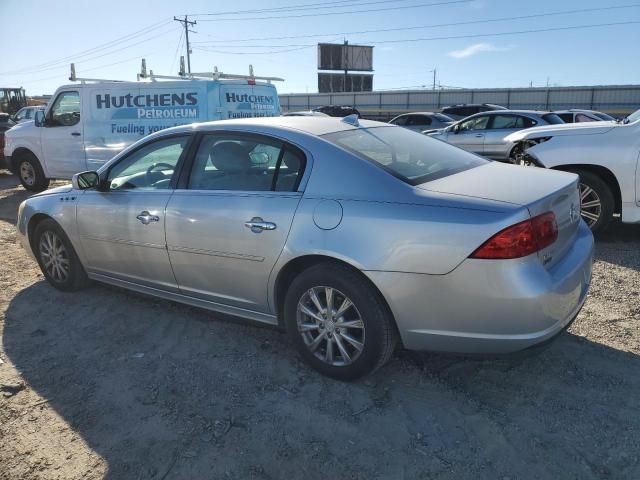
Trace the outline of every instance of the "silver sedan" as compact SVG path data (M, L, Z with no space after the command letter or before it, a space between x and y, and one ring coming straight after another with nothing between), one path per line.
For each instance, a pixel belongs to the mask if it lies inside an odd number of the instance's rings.
M553 113L523 110L498 110L500 111L484 112L468 117L443 129L424 131L424 133L471 152L499 161L510 161L515 164L515 145L504 138L517 131L537 126L564 123L562 119Z
M567 327L585 302L591 275L593 236L579 215L578 177L571 173L523 168L488 161L428 137L396 126L351 118L347 119L288 117L223 121L171 128L149 136L127 148L97 171L74 175L72 184L35 195L20 205L17 224L19 241L36 259L49 283L61 290L77 290L93 280L285 328L306 361L322 373L341 379L355 379L380 367L389 359L398 341L407 349L479 353L514 352L550 339Z

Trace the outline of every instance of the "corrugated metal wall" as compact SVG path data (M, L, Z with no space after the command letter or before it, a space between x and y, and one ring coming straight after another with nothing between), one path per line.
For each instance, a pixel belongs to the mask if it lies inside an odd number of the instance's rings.
M490 103L502 105L514 109L526 109L555 110L571 108L579 108L599 110L609 113L621 115L630 113L640 107L640 85L623 86L565 87L503 89L435 90L383 91L370 93L311 94L290 94L280 95L281 108L284 112L309 109L324 105L354 105L366 117L384 119L389 119L398 114L411 111L438 111L445 106L466 103Z

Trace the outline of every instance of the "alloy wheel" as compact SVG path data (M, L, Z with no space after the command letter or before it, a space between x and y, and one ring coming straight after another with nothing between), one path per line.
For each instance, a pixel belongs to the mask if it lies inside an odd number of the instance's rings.
M353 363L363 351L365 343L365 326L359 311L351 300L337 289L326 286L318 286L310 289L302 295L297 306L297 320L298 330L310 352L317 358L329 365L336 366L344 366Z
M21 179L26 185L33 186L35 183L36 175L35 170L33 166L30 162L24 161L20 163L20 175Z
M47 230L42 235L40 239L39 246L40 257L45 270L55 282L62 283L68 279L70 274L70 259L66 248L60 237L53 231Z
M593 226L599 219L602 213L602 202L600 197L596 191L588 185L580 182L581 213L581 215L589 227Z

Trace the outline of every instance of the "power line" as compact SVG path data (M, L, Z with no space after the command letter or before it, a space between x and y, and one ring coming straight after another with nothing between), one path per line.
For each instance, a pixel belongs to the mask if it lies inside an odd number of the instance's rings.
M274 7L270 8L233 11L210 13L188 14L188 16L210 16L233 15L240 15L262 13L268 13L284 11L288 12L293 11L301 11L316 10L332 8L346 8L354 6L368 6L378 4L386 4L411 1L415 0L379 0L375 1L363 0L352 0L352 3L345 5L345 0L341 1L337 1L309 4L303 4L279 7Z
M176 49L173 60L171 65L170 72L173 72L179 55L179 51L181 47L183 39L184 33L185 32L181 31Z
M119 48L115 50L111 51L79 61L73 63L81 64L95 60L99 58L105 57L136 46L150 41L165 35L173 31L173 27L172 29L164 31L158 34L145 39L123 47ZM46 68L41 68L32 71L45 71L59 69L66 62L60 62L59 64L50 66ZM30 73L28 72L20 72L11 75L22 75ZM74 57L70 57L70 60L74 60Z
M411 30L425 29L478 24L490 23L538 18L585 13L634 8L640 7L640 3L594 8L567 10L509 17L502 17L449 23L433 24L405 27L366 30L347 32L336 32L324 34L312 34L289 36L259 37L248 38L222 39L209 41L191 42L194 44L211 44L223 42L241 42L271 40L284 40L322 37L355 35L373 33L380 33Z
M428 37L405 39L374 41L369 41L363 42L371 45L386 44L409 43L427 41L449 40L478 38L495 37L524 34L583 29L627 25L640 24L640 20L635 21L616 22L596 24L580 25L561 27L554 27L542 29L534 29L506 32L499 32L483 34L475 34L451 36ZM305 46L300 45L296 48L289 50L254 52L232 52L220 50L213 50L201 47L198 49L224 54L243 55L248 54L253 55L282 53L288 51L307 48L316 48L317 44L309 44ZM291 47L293 46L281 45L278 47ZM225 48L225 46L217 46L213 48ZM234 46L230 46L226 48L231 48Z
M331 16L349 14L356 14L376 12L405 9L423 8L448 5L467 3L474 1L475 0L449 0L435 3L422 4L407 6L401 6L387 7L374 9L354 10L337 12L312 13L296 15L284 15L260 17L229 18L213 19L202 19L199 21L206 22L239 21L256 20L280 19L325 16Z
M28 73L32 71L41 71L43 68L64 63L84 57L88 56L99 51L102 51L111 47L147 34L153 30L170 23L170 20L163 20L162 22L158 22L136 31L108 42L96 46L76 53L75 54L49 61L44 63L21 68L13 71L3 72L0 73L2 75L8 75Z

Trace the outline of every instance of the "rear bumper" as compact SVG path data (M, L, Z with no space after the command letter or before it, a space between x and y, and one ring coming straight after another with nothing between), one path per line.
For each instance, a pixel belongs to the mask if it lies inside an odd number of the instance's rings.
M405 347L414 350L444 351L455 353L486 353L493 354L514 352L545 342L564 330L577 315L585 302L591 277L594 243L590 229L582 221L575 242L560 262L547 271L536 257L497 261L468 259L448 275L425 275L389 272L365 272L385 296L394 315Z

